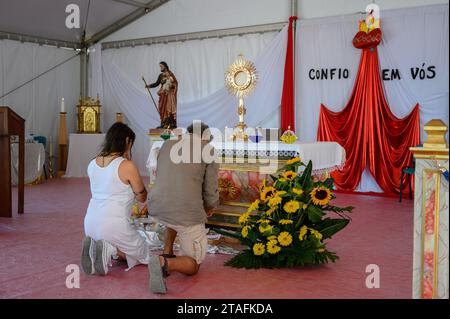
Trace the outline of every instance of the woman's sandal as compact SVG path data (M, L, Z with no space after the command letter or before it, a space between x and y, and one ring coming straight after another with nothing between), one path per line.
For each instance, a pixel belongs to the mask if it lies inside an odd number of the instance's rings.
M170 275L168 271L168 269L167 256L166 258L163 254L162 256L164 260L164 265L160 268L162 268L162 273L164 278L166 278ZM174 257L170 257L168 258L172 258Z

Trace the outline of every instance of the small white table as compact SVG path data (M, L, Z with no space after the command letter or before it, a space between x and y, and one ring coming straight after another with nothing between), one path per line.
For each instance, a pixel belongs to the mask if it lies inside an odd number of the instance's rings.
M66 170L64 177L87 177L87 168L91 160L95 158L99 153L101 149L102 144L105 138L105 134L70 134L69 139L69 143L68 158Z

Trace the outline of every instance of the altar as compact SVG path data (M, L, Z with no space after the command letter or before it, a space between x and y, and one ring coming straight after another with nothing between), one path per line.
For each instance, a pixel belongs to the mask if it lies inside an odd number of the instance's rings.
M344 148L335 142L313 142L309 143L299 142L288 144L276 141L263 141L258 143L238 141L214 141L210 142L216 150L220 167L218 184L220 196L220 205L213 216L208 220L208 225L223 227L238 227L237 219L259 195L259 186L263 179L270 181L270 175L273 174L291 158L299 156L305 164L311 159L313 166L313 174L317 178L325 176L344 165L346 156ZM150 189L155 183L158 153L164 141L151 136L151 145L147 165L150 172Z
M91 160L97 156L101 150L101 146L105 138L105 134L70 134L69 139L69 144L68 157L66 171L64 177L87 177L87 168Z

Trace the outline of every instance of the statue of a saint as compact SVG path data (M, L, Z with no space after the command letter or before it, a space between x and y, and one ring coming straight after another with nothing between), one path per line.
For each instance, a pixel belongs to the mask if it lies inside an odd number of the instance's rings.
M160 86L160 88L157 93L159 97L159 109L160 119L161 123L159 128L176 128L177 126L176 120L177 106L177 94L178 84L177 80L175 76L170 70L166 62L161 61L160 66L161 72L156 82L146 86L149 88L154 88Z

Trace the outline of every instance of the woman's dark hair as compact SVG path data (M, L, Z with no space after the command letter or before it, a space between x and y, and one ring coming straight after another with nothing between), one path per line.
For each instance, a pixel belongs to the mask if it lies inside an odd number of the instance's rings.
M162 61L159 63L165 66L164 67L167 69L165 70L169 70L169 68L166 62Z
M119 153L120 156L123 156L126 151L127 145L127 137L132 146L136 136L132 129L127 126L127 125L120 122L117 122L111 126L108 130L99 156L108 156L112 153ZM131 157L131 150L130 152L130 159Z

